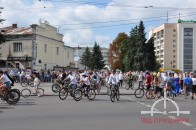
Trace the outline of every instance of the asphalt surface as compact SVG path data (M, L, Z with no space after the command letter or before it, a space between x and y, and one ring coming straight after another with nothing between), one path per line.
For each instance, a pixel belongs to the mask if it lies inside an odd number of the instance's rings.
M94 101L90 101L84 97L81 101L77 102L73 100L70 96L65 100L63 101L58 98L58 96L47 96L41 97L31 96L28 98L23 98L15 105L9 105L5 102L0 101L0 130L192 130L196 129L196 99L191 101L190 96L188 99L184 99L184 95L181 95L175 98L174 102L175 101L179 107L180 111L190 111L189 115L180 114L178 118L176 114L168 113L170 111L174 111L176 110L174 106L171 102L167 101L167 109L166 107L167 114L162 113L156 114L152 117L148 114L143 116L140 111L150 111L151 107L155 101L144 98L140 99L135 98L133 95L121 95L120 101L111 102L108 96L104 95L97 95ZM163 120L168 120L173 118L178 119L188 119L184 122L163 122ZM156 110L164 111L163 102L160 102L155 106ZM133 93L133 90L128 90L122 89L119 91L124 92Z

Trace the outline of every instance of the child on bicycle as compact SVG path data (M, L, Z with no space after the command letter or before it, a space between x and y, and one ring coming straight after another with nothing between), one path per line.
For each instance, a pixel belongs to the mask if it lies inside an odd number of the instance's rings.
M40 84L41 83L39 77L38 79L38 74L34 73L33 75L34 79L34 85L37 96L40 97L40 91L39 93L38 88Z

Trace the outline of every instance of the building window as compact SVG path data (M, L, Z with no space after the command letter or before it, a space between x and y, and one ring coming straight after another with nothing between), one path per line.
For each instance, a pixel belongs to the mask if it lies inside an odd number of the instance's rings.
M56 50L56 54L59 55L59 47L57 47Z
M174 37L176 37L175 33L173 36Z
M67 54L67 58L69 58L69 51Z
M176 29L173 29L173 32L176 32Z
M13 50L14 52L18 52L22 51L22 43L13 43Z
M44 47L44 52L47 53L47 44L45 44Z
M175 58L175 55L173 55L173 58Z
M177 51L173 50L174 53Z
M174 49L176 46L177 45L173 45Z
M44 64L44 68L46 71L47 67L47 64Z
M175 68L175 65L173 65L173 68Z
M175 63L175 60L173 60L173 63Z
M176 42L176 40L173 40L173 42Z

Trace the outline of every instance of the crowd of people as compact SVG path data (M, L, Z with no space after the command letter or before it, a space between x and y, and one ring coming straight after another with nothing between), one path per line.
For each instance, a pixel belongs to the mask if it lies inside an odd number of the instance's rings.
M38 72L36 72L28 70L21 70L15 71L11 70L6 74L9 76L14 77L14 76L18 77L18 78L20 82L24 79L30 79L32 78L32 74L36 74L36 80L34 80L35 84L38 84L38 79L42 82L54 82L55 80L59 80L63 81L68 79L70 80L70 84L69 86L74 88L77 86L78 82L83 82L84 87L86 87L90 86L91 82L94 82L101 83L102 86L105 86L109 84L113 84L119 87L123 87L123 82L125 82L130 85L131 85L132 82L138 82L138 89L141 85L145 85L148 91L152 86L154 86L154 90L155 96L159 91L163 91L163 88L172 89L172 90L175 94L179 94L184 93L186 99L190 94L192 99L193 99L196 94L196 74L192 73L165 73L157 72L159 73L146 71L144 72L140 71L119 72L121 71L110 71L84 70L64 71L56 70L58 71L50 70L42 70ZM3 83L6 84L3 86L10 86L8 82L12 83L12 81L7 78L6 77L4 73L0 74ZM62 82L62 87L64 84L64 82Z

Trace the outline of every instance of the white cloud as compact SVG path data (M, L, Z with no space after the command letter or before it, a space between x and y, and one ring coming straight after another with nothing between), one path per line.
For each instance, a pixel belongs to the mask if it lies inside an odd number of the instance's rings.
M189 16L185 17L184 14L189 14L195 12L192 10L183 10L178 8L196 8L196 0L172 0L168 1L164 0L141 0L135 1L131 0L114 0L110 3L104 7L93 5L86 5L88 4L81 5L71 3L67 4L66 2L59 2L55 3L50 1L38 2L40 1L20 0L15 0L13 3L13 0L1 0L2 6L6 9L2 10L2 18L6 19L3 26L11 25L13 23L17 23L21 26L28 26L32 24L37 23L40 19L44 19L53 25L59 25L60 32L64 35L64 41L67 45L76 46L80 44L82 46L92 46L96 40L102 46L107 47L110 42L117 36L120 31L116 30L116 34L114 34L113 30L105 31L104 28L94 30L92 27L107 26L124 24L139 22L140 18L141 20L148 21L154 19L141 19L142 18L149 18L159 16L166 16L166 12L169 11L169 22L176 22L179 17L173 18L175 13L176 17L178 13L181 13L181 18L190 19L194 17L194 15ZM146 29L156 26L149 22ZM80 23L92 23L94 22L103 22L105 23L84 24ZM131 25L126 27L130 29L136 25ZM176 7L179 9L167 8L162 8L165 7ZM145 6L154 6L151 8L145 8ZM104 22L107 21L119 21L120 22ZM133 19L129 21L121 21L123 20L127 20L130 19ZM21 10L13 10L15 9L23 9ZM70 25L72 24L78 24L76 25ZM80 29L84 27L86 29ZM98 3L102 2L96 1ZM156 19L161 19L160 17ZM166 17L165 20L166 23Z

